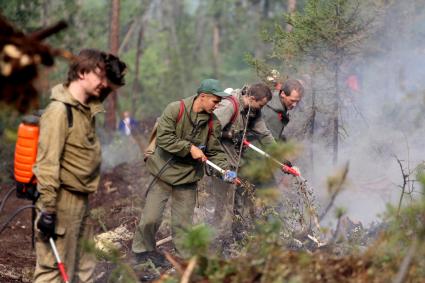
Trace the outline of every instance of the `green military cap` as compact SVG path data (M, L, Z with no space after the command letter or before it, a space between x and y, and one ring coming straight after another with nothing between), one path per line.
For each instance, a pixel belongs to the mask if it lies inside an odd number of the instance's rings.
M211 94L221 97L227 97L231 95L227 93L226 93L220 85L220 83L218 80L212 79L204 79L201 83L201 84L197 91L198 94L202 93Z

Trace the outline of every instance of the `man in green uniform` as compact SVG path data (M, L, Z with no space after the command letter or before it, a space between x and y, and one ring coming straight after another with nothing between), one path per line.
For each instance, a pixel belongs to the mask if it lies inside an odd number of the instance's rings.
M277 91L277 92L263 110L264 119L268 127L271 131L274 137L279 140L286 141L286 137L284 134L284 129L289 122L290 118L288 111L293 109L301 100L304 94L304 88L300 81L293 79L288 79Z
M220 124L213 112L222 98L228 96L221 88L218 81L213 79L207 79L202 81L196 95L169 104L165 109L158 122L155 151L146 161L147 170L153 175L155 184L148 192L146 201L141 216L140 223L136 229L132 245L132 250L138 262L152 260L155 265L166 265L163 255L156 251L155 235L162 221L162 215L167 201L171 196L171 223L172 235L178 253L184 253L180 240L182 232L190 227L195 206L197 184L204 174L203 161L208 159L222 168L230 168L227 160L218 140L221 132ZM234 172L227 170L224 179L230 183L237 177Z
M66 83L55 86L52 90L51 101L40 119L40 131L37 158L33 171L37 179L37 190L41 194L36 203L38 215L35 223L37 228L36 239L36 251L37 259L33 282L62 282L55 258L48 241L50 237L54 238L60 256L66 268L70 282L94 282L93 274L95 266L95 260L93 255L85 253L80 245L82 241L93 240L92 227L88 222L89 209L88 204L88 197L97 190L100 176L101 151L99 141L95 129L95 115L104 111L102 105L103 99L113 90L124 85L124 72L126 68L125 64L116 57L97 50L87 49L81 51L71 65L68 74L68 79Z
M267 127L262 117L262 108L272 99L272 93L269 87L262 83L257 83L235 90L230 94L233 96L223 100L214 112L219 120L223 129L220 141L233 166L237 169L244 165L240 152L242 140L244 138L250 141L257 140L264 146L276 143L270 131ZM251 221L254 206L249 195L244 192L244 188L237 187L235 191L235 185L229 184L224 184L218 180L212 180L212 185L215 202L215 212L214 219L218 226L219 233L224 235L233 231L233 235L238 239L241 235L242 230L247 229L247 222ZM239 220L245 219L246 221L232 221L234 216ZM233 222L233 229L228 228Z

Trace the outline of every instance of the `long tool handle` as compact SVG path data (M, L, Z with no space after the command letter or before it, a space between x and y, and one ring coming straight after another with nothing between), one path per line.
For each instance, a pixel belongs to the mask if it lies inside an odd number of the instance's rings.
M255 146L246 140L243 140L243 144L246 146L247 146L257 152L266 157L271 158L271 156L269 154ZM274 159L272 160L276 162L280 165L285 165L283 164L278 161Z
M214 163L209 160L206 160L206 164L207 164L212 167L216 170L220 172L221 174L225 174L225 170L220 167Z
M226 170L223 169L214 163L207 159L205 162L210 166L219 172L224 175L226 171ZM238 178L236 178L234 182L236 183L234 184L240 185L241 183L240 179Z
M274 162L279 165L282 169L284 171L297 177L301 177L300 173L295 169L288 166L289 165L284 164L271 156L267 153L259 148L255 146L246 140L243 140L243 144L248 147L266 157L271 159Z
M58 266L60 272L63 280L64 280L65 283L69 283L69 281L68 276L66 272L65 267L59 256L55 243L52 237L50 237L49 240L50 244L56 259Z

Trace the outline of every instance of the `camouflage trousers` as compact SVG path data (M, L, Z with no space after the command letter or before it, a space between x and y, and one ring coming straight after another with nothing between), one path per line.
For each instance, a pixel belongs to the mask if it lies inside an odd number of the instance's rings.
M60 188L58 191L56 213L56 230L57 238L55 242L60 257L65 266L69 278L69 282L94 282L93 275L96 263L95 256L84 251L82 245L84 241L93 240L93 227L92 223L88 223L89 216L88 195ZM49 282L63 282L52 250L50 244L42 239L41 232L36 230L36 266L34 276L34 283ZM37 214L36 224L40 214L41 208L41 204L36 202Z
M132 250L135 254L147 251L154 251L156 247L155 235L159 228L163 218L163 214L167 201L171 196L171 230L174 244L178 252L184 256L184 250L181 243L182 233L191 226L196 202L196 193L197 183L192 183L183 185L175 186L170 185L158 179L155 184L148 193L145 204L140 218L140 222L136 229L132 245Z

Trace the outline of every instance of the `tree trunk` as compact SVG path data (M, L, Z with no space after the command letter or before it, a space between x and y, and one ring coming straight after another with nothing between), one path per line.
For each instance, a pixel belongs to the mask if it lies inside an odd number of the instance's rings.
M334 70L334 76L335 94L333 104L333 161L334 166L338 161L339 134L339 91L340 93L339 86L340 68L342 60L341 50L337 41L336 40L334 48L335 53ZM336 2L335 10L336 8L336 19L335 24L336 30L340 30L340 4Z
M294 14L295 10L296 12L296 7L297 1L295 0L288 0L287 5L287 11L290 15ZM286 31L290 32L292 30L292 26L288 25L286 25Z
M42 3L41 21L41 26L42 28L46 27L49 23L49 12L50 0L44 0Z
M313 72L311 79L311 88L312 94L311 92L312 98L312 111L310 121L309 133L308 133L311 145L310 146L310 165L311 175L313 179L315 179L314 168L315 170L314 163L314 143L315 125L316 111L317 113L316 102L316 94L315 79L315 75Z
M119 33L120 25L119 27L120 4L120 0L111 0L110 25L110 33L109 40L110 52L117 55L119 47ZM116 122L117 100L117 93L113 91L109 96L106 101L106 108L105 129L110 131L114 131L116 127Z
M177 77L179 81L179 85L182 93L187 93L187 80L188 82L187 73L185 67L185 62L183 62L183 45L179 35L180 26L177 21L183 17L183 5L182 1L165 1L162 6L162 10L164 21L165 28L170 31L170 38L169 49L172 49L175 53L174 58L167 58L166 61L173 62L176 64L171 66L177 74ZM170 53L166 55L170 57Z
M334 75L335 91L333 105L332 109L333 119L332 117L333 123L333 129L332 133L333 141L333 164L336 164L338 161L338 152L339 134L338 136L339 130L339 67L335 65Z
M144 36L144 28L145 22L142 21L138 35L137 42L137 46L135 64L135 73L134 78L131 95L132 108L131 111L134 115L136 112L136 105L140 106L137 100L137 96L141 91L141 85L139 80L140 60L143 54L143 50L142 48Z
M270 4L270 0L264 0L263 5L263 16L266 20L269 16Z
M220 27L219 20L220 18L219 13L214 16L213 35L213 65L213 73L215 78L218 78L219 72L218 73L219 66L220 48L219 50L220 44Z

